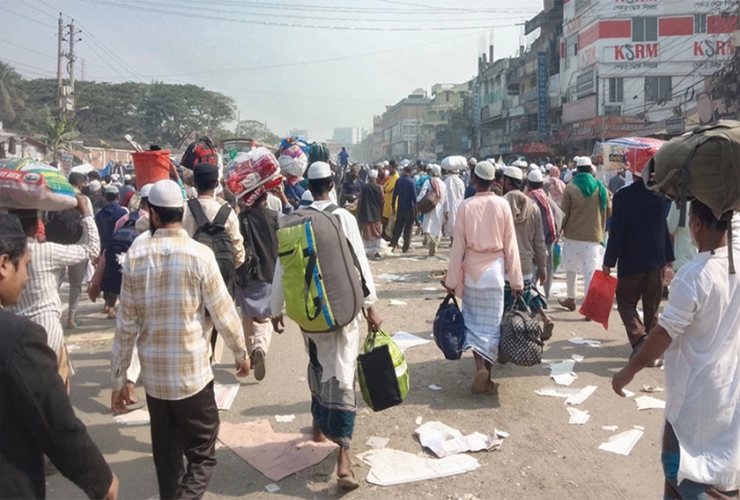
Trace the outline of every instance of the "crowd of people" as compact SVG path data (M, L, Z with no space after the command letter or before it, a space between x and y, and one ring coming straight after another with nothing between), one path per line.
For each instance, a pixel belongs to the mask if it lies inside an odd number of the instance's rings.
M740 291L736 277L727 273L727 218L719 219L700 201L691 202L687 227L678 224L679 208L647 190L638 172L620 171L607 180L589 157L575 157L572 162L477 161L429 163L392 160L374 165L353 165L345 150L334 166L325 147L313 144L304 158L279 156L285 179L270 189L255 185L237 198L224 189L222 167L206 161L182 171L182 178L138 186L130 173L102 178L95 172L68 176L77 196L77 208L40 217L37 210L11 210L0 218L0 420L0 498L43 498L45 473L57 468L93 498L117 498L118 481L74 413L68 398L72 372L63 331L78 327L77 309L84 282L93 303L103 295L104 314L116 323L111 362L111 409L122 414L141 404L135 390L141 384L150 415L153 456L161 499L203 497L214 469L219 420L214 394L212 365L221 361L224 346L233 353L237 377L266 378L271 337L285 329L286 269L278 254L281 218L306 210L334 214L347 241L366 291L362 303L368 327L378 330L382 322L374 305L378 301L369 260L410 251L413 233L422 234L426 253L434 258L444 236L450 240L450 258L443 286L461 299L466 335L464 350L471 351L476 365L470 389L473 394L496 393L491 367L499 360L502 315L516 301L523 301L531 315L542 321L542 340L551 339L556 324L546 311L557 266L565 271L567 294L558 304L569 312L577 309L577 276L582 275L586 295L595 272L618 275L616 302L632 352L628 365L612 379L618 395L641 368L665 364L668 398L662 457L668 498L737 498L740 481L740 426L738 368L740 361ZM349 452L355 424L355 387L362 314L330 334L302 331L306 347L314 440L338 443L337 483L346 490L357 488ZM70 290L65 320L58 287L66 272ZM70 239L63 243L45 240L59 227ZM661 315L658 310L666 292L669 299Z

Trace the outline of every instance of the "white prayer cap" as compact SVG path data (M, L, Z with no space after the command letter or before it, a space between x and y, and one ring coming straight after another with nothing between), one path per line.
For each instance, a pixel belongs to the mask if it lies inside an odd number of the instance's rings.
M476 176L483 180L492 181L495 177L495 166L487 161L484 161L476 163L474 172Z
M573 162L575 162L577 164L580 158L579 156L574 156L573 158Z
M117 174L112 174L111 177L112 180L117 181L119 179L119 175Z
M308 179L311 180L330 178L332 175L332 173L330 165L324 162L314 162L309 168L308 175Z
M576 165L578 166L576 167L588 166L592 166L592 163L590 157L589 157L583 156L585 157L578 157Z
M151 190L154 184L150 183L148 184L147 184L141 188L140 193L141 198L148 198Z
M553 165L554 164L548 163L545 166L545 170L548 172L552 169Z
M149 204L160 208L182 208L184 204L182 191L178 184L170 180L160 180L151 187L148 198Z
M388 165L389 167L389 161L385 161L384 160L383 165L387 167Z
M440 176L441 174L441 168L439 165L433 164L432 164L429 170L431 171L432 175Z
M301 197L301 201L314 201L313 196L310 190L305 190Z
M89 183L88 188L89 186L89 191L94 193L100 191L102 187L101 183L97 180L94 180Z
M472 157L468 160L468 166L471 167L471 168L476 166L477 164L478 163L476 158Z
M531 170L528 175L527 179L531 182L536 183L540 183L544 180L542 172L538 169L534 170Z
M132 179L131 176L132 175L126 174L124 176L124 181L130 181Z
M537 164L533 163L532 162L529 166L529 171L537 170L541 169L540 168Z
M111 185L106 187L105 192L107 194L119 194L119 190L117 186L113 185Z
M368 177L372 179L376 179L378 176L378 170L374 169L372 169L368 171Z
M513 179L521 181L523 180L523 173L520 167L514 166L507 166L504 171L504 176Z

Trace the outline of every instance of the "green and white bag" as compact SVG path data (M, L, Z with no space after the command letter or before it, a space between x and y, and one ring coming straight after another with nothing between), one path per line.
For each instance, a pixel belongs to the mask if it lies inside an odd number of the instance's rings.
M408 367L403 352L388 333L381 331L374 332L370 331L367 336L361 353L358 357L358 373L361 390L365 403L376 412L398 405L404 401L409 389L409 378Z

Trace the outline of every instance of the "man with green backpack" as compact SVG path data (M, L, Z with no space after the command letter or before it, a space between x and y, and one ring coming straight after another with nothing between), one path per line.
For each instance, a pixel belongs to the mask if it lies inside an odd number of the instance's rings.
M275 330L281 334L284 326L282 311L285 304L287 315L300 326L309 356L308 378L312 399L311 404L315 441L322 441L327 438L340 445L337 471L339 487L355 490L359 485L352 472L349 449L355 422L356 408L354 387L360 336L361 310L365 309L369 328L379 330L381 322L373 306L377 299L371 272L355 216L331 203L329 194L334 188L331 168L327 163L319 161L310 166L308 172L308 187L314 199L312 204L280 219L278 234L278 259L272 285L272 319Z

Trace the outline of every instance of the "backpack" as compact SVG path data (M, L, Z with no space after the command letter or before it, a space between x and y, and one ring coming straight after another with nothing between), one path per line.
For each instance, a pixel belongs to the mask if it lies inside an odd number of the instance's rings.
M121 265L118 256L127 252L138 235L135 227L136 223L139 218L139 211L129 213L129 219L116 231L109 237L105 250L105 257L106 263L101 283L101 290L108 293L120 294L122 280Z
M280 219L278 233L278 257L283 269L283 286L285 293L287 315L300 326L303 331L310 333L324 333L335 332L352 322L362 309L364 299L369 293L357 257L343 231L339 217L331 213L338 207L332 204L323 211L310 207L298 210Z
M466 335L463 315L459 308L456 300L454 294L448 294L438 309L433 325L433 334L436 344L444 354L446 360L459 360L462 356Z
M77 208L72 208L64 210L47 212L45 218L46 238L49 242L66 245L76 244L82 237L83 231L81 222L83 218Z
M417 204L417 208L420 213L425 214L430 212L435 209L436 206L439 201L439 192L436 179L430 177L429 181L430 183L430 188L421 200Z
M189 145L181 158L180 165L187 168L192 169L200 163L210 163L216 165L218 164L218 155L217 148L213 142L209 137L203 136Z
M210 248L213 252L225 284L230 294L234 297L236 270L236 251L231 237L226 230L225 226L231 211L230 206L226 205L222 206L212 221L209 221L197 199L188 200L188 206L198 226L192 238Z

